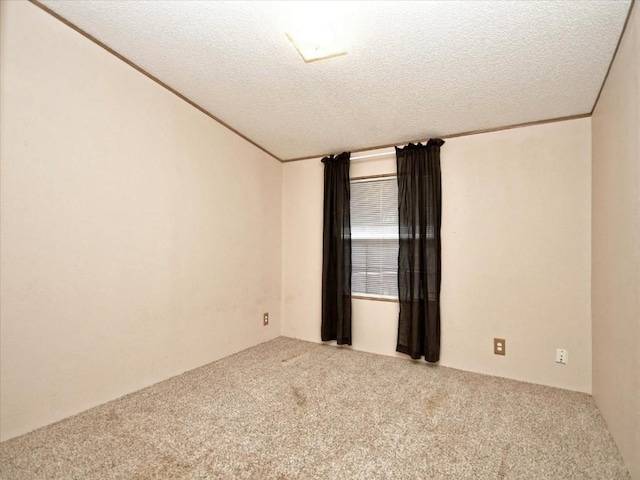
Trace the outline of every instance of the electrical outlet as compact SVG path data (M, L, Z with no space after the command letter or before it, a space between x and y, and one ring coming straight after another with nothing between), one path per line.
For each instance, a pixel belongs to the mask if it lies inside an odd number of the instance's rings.
M267 313L263 313L263 325L266 326L269 324L269 316L268 311Z
M556 351L556 355L555 362L558 363L563 364L567 364L568 362L568 350L558 348Z
M503 357L506 353L506 343L505 339L498 338L494 338L494 354L499 355L503 355Z

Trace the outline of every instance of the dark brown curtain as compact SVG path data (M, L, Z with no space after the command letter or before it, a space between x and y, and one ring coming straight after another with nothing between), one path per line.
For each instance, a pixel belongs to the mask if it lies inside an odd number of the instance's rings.
M439 361L440 345L440 311L441 251L440 238L441 216L441 193L440 148L445 142L438 139L431 139L426 145L418 144L410 144L403 148L396 148L399 207L399 238L398 279L400 312L399 317L397 351L410 355L414 360L424 356L429 363Z
M350 153L345 152L339 155L322 158L324 169L324 212L323 245L322 300L322 316L321 335L322 341L337 340L338 344L352 344L351 328L351 275L352 271L351 256L350 193L349 169L350 165Z

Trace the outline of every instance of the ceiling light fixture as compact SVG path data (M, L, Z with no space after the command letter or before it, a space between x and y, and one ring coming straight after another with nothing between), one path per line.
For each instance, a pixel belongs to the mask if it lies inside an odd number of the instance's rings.
M346 51L341 43L336 31L335 24L340 21L340 16L335 9L322 3L311 2L305 3L293 23L295 27L289 30L286 34L306 63L344 55Z
M347 53L343 48L331 39L327 40L319 40L316 38L306 36L302 36L291 33L286 34L306 63L317 61L344 55Z

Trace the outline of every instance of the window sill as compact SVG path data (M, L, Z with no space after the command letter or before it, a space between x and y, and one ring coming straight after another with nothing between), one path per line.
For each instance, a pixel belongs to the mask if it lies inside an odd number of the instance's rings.
M396 297L378 295L356 294L352 294L352 298L356 299L367 300L380 301L385 302L398 303L399 299Z

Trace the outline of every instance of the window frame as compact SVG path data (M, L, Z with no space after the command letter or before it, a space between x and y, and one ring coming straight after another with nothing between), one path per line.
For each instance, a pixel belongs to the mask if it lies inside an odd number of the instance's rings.
M351 297L357 299L369 300L395 303L399 303L399 296L376 294L372 293L354 292L352 286L352 293ZM365 176L349 177L350 184L365 182L387 180L395 179L397 183L397 173L393 173L370 175ZM397 237L396 237L399 243L399 226L397 226ZM396 265L396 282L397 280L397 275L398 271ZM351 232L353 243L353 229L352 227Z

